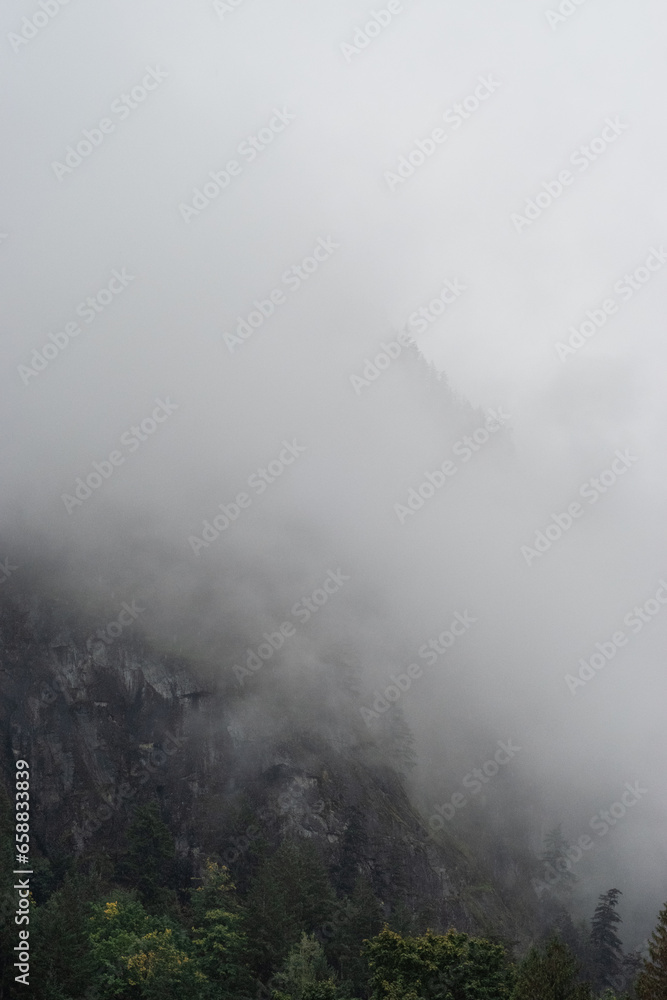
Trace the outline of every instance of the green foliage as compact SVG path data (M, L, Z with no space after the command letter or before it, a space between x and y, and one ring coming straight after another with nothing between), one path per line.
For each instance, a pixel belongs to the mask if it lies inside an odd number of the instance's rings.
M44 993L44 1000L59 1000L63 997L77 998L85 996L95 967L90 950L87 904L98 896L100 889L99 879L95 875L86 876L78 871L66 877L60 889L51 895L45 904L34 908L31 918L31 980L39 982Z
M242 916L239 905L235 897L235 890L227 868L210 860L206 861L201 885L191 892L192 928L192 943L199 967L210 982L217 985L216 998L228 998L235 1000L245 995L251 989L252 981L244 962L247 956L248 944L242 925Z
M274 976L274 984L280 988L273 991L271 1000L336 1000L337 993L335 979L326 959L322 946L313 935L309 936L303 933L300 940L290 951L281 970Z
M556 916L551 921L538 941L534 942L537 947L543 949L555 938L565 945L577 965L577 972L576 977L578 982L586 981L592 984L595 972L590 945L590 923L585 919L581 919L575 924L570 915L557 904L554 904Z
M175 853L173 839L168 828L162 820L156 803L152 802L138 808L128 831L129 848L119 863L118 870L119 877L137 889L143 902L150 908L166 909L174 895L164 891L172 881L174 857Z
M343 979L349 982L353 992L360 994L364 992L369 973L367 956L361 951L363 942L379 933L383 924L382 909L374 894L369 881L365 878L357 878L351 897L340 905L327 951Z
M591 993L589 985L577 983L578 963L565 943L557 937L553 937L548 943L543 951L533 947L518 967L516 982L511 1000L589 1000Z
M543 924L553 936L515 967L509 964L503 944L450 930L444 934L420 933L433 917L415 907L410 890L409 866L398 843L388 845L383 868L376 870L377 883L391 885L391 928L383 925L383 910L369 878L358 875L366 849L363 817L350 824L342 853L332 871L338 895L333 890L328 870L314 840L285 841L273 853L247 867L249 889L239 898L227 867L208 859L189 894L182 884L184 869L177 869L173 840L154 803L139 807L127 834L126 849L116 865L106 854L84 859L62 853L47 860L35 855L30 931L31 987L40 1000L253 1000L261 994L274 1000L347 1000L351 996L379 1000L593 1000L590 985L580 982L579 962L593 980L600 1000L632 1000L627 993L618 998L611 988L631 990L637 969L638 956L623 956L617 932L619 891L614 888L600 897L589 936L587 926L575 927L560 902L542 903ZM637 1000L667 1000L667 909L665 905L637 986ZM10 955L18 937L14 923L15 895L10 887L0 890L0 950ZM0 788L0 862L7 872L13 868L13 809ZM568 846L558 829L548 836L544 856L555 868ZM10 962L0 973L0 998L25 995L15 986Z
M436 935L429 931L421 937L403 937L385 927L366 947L371 972L372 1000L509 1000L513 977L503 947L450 929L445 935Z
M96 984L100 1000L124 1000L133 996L145 1000L179 1000L184 996L196 1000L205 999L208 981L189 952L189 943L183 929L170 925L169 919L148 914L141 903L135 900L128 894L119 894L112 900L91 906L90 929L91 955L96 968Z
M130 986L139 987L139 995L145 1000L180 1000L183 996L193 1000L200 997L204 1000L207 994L206 986L207 982L205 975L197 968L197 964L183 949L178 935L170 928L166 928L162 931L153 931L141 937L130 955L122 957L127 971L127 979Z
M649 943L649 958L645 960L644 966L637 978L636 991L641 1000L667 1000L667 903L660 912L657 925Z
M593 917L590 941L594 974L594 983L598 991L614 987L621 973L623 958L622 944L616 932L616 926L622 921L616 910L620 890L613 888L606 893L601 894Z
M313 933L324 925L333 912L335 897L325 868L314 845L309 840L284 841L276 852L263 862L251 883L246 903L247 908L246 929L251 944L251 960L257 973L264 979L284 960L291 947L298 941L302 932Z
M164 922L158 918L149 916L142 905L129 893L120 891L115 893L113 899L92 905L89 920L89 937L92 958L96 971L96 981L102 998L123 997L127 992L128 982L125 958L134 952L139 939L155 930L165 930Z

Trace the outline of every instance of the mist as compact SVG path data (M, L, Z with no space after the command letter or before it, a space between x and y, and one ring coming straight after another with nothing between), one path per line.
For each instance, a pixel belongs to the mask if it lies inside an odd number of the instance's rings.
M470 797L446 826L463 834L467 821L502 829L518 800L534 809L526 839L538 853L544 833L559 823L572 842L589 833L596 847L577 864L573 912L589 916L599 894L614 885L623 891L624 945L635 948L650 932L667 895L664 877L667 798L663 746L667 555L664 531L665 348L661 329L667 266L662 109L664 11L657 1L570 4L531 3L339 2L334 6L245 0L64 5L41 26L38 5L10 0L3 7L3 202L0 218L3 313L1 557L14 567L4 585L41 574L85 600L99 585L110 605L135 598L148 609L137 628L197 654L210 681L236 688L270 720L274 709L268 675L327 674L333 649L343 645L363 672L357 710L371 731L393 698L416 737L417 766L408 781L426 821L507 740L520 748L485 784L483 807ZM637 782L646 791L600 836L590 822ZM287 621L284 644L240 686L243 663Z

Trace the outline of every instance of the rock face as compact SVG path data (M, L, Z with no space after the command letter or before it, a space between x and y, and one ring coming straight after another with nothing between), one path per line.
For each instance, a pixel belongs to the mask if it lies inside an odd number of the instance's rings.
M217 854L242 881L252 843L260 837L277 845L285 836L308 837L318 845L338 892L350 891L357 875L366 874L389 912L399 904L436 928L451 926L525 941L528 928L517 927L499 893L464 852L444 838L432 839L410 802L403 779L405 728L400 718L389 719L386 732L371 734L359 719L356 703L335 674L295 683L279 676L261 686L261 696L204 680L183 658L157 653L145 639L122 635L112 642L92 638L89 624L70 604L31 594L14 592L0 597L0 725L3 733L2 770L6 789L16 758L30 761L34 843L46 856L58 851L115 850L135 805L158 797L185 866L203 854Z

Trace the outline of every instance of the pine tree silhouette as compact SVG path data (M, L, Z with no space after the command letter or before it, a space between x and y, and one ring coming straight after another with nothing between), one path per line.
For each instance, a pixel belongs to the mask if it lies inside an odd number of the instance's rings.
M594 966L595 986L599 990L613 987L617 981L622 969L623 957L622 944L616 932L616 926L622 921L616 910L618 897L622 894L620 890L613 888L600 896L593 918L590 940Z

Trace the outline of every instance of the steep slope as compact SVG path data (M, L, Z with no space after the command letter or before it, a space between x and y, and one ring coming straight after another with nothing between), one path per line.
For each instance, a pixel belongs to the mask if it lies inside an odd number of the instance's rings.
M371 734L360 719L349 669L335 663L327 674L296 683L276 674L261 698L206 680L184 659L154 651L144 636L120 637L108 645L90 636L88 619L66 600L18 590L3 592L0 608L0 725L3 734L2 767L5 787L17 756L29 760L33 774L34 842L44 854L116 850L135 804L157 797L163 803L184 866L206 853L218 854L243 882L253 842L261 837L274 845L289 836L310 838L319 847L337 891L349 892L357 874L368 875L388 914L401 906L420 924L497 934L525 942L530 931L508 908L478 864L451 841L430 839L406 792L402 772L409 764L410 736L396 709L378 734Z

